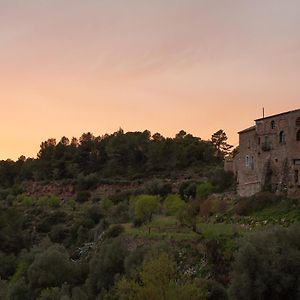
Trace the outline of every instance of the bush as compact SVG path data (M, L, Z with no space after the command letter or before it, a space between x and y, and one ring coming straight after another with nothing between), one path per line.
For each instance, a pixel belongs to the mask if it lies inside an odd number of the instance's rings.
M40 223L37 225L37 229L39 232L43 232L45 233L50 231L53 225L55 225L59 223L64 223L66 220L66 216L67 216L65 212L58 210L56 211L50 212L49 215L48 215L42 219Z
M122 225L118 224L114 225L111 225L105 233L105 237L108 238L114 238L118 236L124 232L124 227Z
M125 270L127 274L131 274L139 268L143 262L144 258L146 254L149 249L147 247L143 246L144 247L139 247L129 253L129 254L126 258L124 263L125 267Z
M92 220L94 224L98 224L103 217L103 210L100 205L95 204L93 205L87 209L86 214L87 218L91 219Z
M130 220L129 213L129 206L127 202L128 201L123 201L114 206L112 206L109 212L108 217L109 221L112 223L125 223L129 221Z
M57 243L61 243L68 237L69 233L69 231L65 224L57 224L52 227L50 232L49 235L52 242Z
M0 279L0 299L2 299L6 300L8 296L8 289L9 285L8 282Z
M56 208L60 206L60 201L59 197L58 197L54 195L49 196L48 194L48 196L44 196L39 199L39 203L43 206L47 206L51 207Z
M114 283L116 277L124 272L124 261L127 254L126 248L123 244L120 239L116 239L102 245L99 252L94 256L90 262L90 271L88 280L88 284L90 291L92 295L96 295L100 293L104 289L109 289Z
M300 299L300 291L299 287L300 277L300 226L297 224L287 229L281 228L269 229L265 231L256 233L244 239L238 252L233 267L233 277L230 289L230 293L233 299L242 300L247 299L251 300L262 299L270 300L279 299Z
M30 300L32 299L30 289L28 285L26 283L24 279L25 278L22 278L20 279L9 287L8 295L8 299L13 300Z
M132 197L130 200L131 209L133 210L134 215L135 219L139 219L143 221L144 222L151 222L153 215L153 214L158 212L160 206L160 202L158 197L157 196L145 195L139 195L141 196Z
M167 215L176 215L180 209L184 206L185 203L181 199L179 195L169 194L164 201L163 207Z
M165 183L164 181L157 179L155 179L151 181L146 183L145 190L143 191L147 194L154 195L159 195L163 197L164 197L170 193L172 192L172 187L169 183Z
M7 279L12 275L14 274L16 267L16 259L15 255L11 254L6 254L1 251L0 252L0 278L3 279Z
M237 204L235 210L237 214L242 215L248 215L256 211L262 210L266 207L271 205L276 202L280 200L280 198L269 192L261 192L251 197L243 198L240 199Z
M57 287L53 288L49 288L45 289L41 292L40 298L39 296L38 300L61 300L61 292L59 288Z
M205 283L205 290L207 290L207 300L227 300L228 298L227 292L225 288L219 283L215 281L211 280L207 280Z
M97 174L93 173L86 176L80 174L77 179L77 189L80 191L88 190L90 189L94 189L97 187L99 180Z
M159 256L155 256L154 258L145 260L141 269L138 273L135 278L124 278L118 282L117 287L119 296L121 300L140 299L159 299L172 300L187 299L191 300L206 299L202 289L198 288L194 282L188 282L180 278L181 274L177 270L176 262L165 253L161 253Z
M201 199L205 199L213 192L214 188L211 182L205 182L198 185L197 186L196 193L197 197Z
M221 193L233 187L235 182L234 173L230 172L226 172L225 170L221 169L217 169L212 174L211 173L210 180L215 188L215 191L219 193Z
M74 270L75 270L64 247L60 246L54 245L41 254L37 255L34 261L31 265L28 270L28 277L30 285L33 289L41 288L41 289L53 287L61 287L62 284L72 282L76 276Z
M82 203L88 201L91 196L91 193L88 191L79 191L76 196L76 199L75 200L80 203Z
M24 205L29 207L33 205L34 201L33 197L23 194L19 195L18 195L16 199L18 202Z
M197 187L195 183L190 181L186 181L181 184L179 188L179 193L181 197L184 201L187 201L196 197L196 191Z

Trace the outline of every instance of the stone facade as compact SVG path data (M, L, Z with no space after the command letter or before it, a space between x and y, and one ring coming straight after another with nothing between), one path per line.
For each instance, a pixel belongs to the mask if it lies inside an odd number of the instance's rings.
M259 119L255 120L255 126L249 128L239 132L239 154L234 158L233 167L237 177L238 194L241 196L250 196L264 189L271 190L278 193L286 193L290 196L295 197L300 197L300 109L291 111Z

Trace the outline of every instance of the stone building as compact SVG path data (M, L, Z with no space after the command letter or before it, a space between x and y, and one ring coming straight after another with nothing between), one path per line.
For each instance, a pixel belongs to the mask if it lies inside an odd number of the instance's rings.
M290 196L295 197L300 197L300 109L291 111L255 120L255 125L239 132L239 154L234 158L233 165L233 169L237 177L237 188L239 196L250 196L264 189L271 190L278 193L286 193Z

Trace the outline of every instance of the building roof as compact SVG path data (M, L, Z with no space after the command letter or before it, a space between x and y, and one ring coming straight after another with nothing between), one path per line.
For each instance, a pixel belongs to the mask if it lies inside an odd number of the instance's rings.
M252 126L250 127L238 132L238 134L244 133L255 130L256 128L256 126Z
M255 122L258 121L264 120L267 119L276 117L287 114L298 111L300 112L300 109L295 109L297 110L293 110L277 114L269 116L262 118L256 119Z

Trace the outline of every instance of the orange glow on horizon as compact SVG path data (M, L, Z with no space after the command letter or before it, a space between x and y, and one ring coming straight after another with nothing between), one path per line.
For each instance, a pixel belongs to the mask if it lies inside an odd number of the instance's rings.
M204 139L209 139L214 132L221 128L227 133L230 143L237 145L237 131L252 125L254 119L261 117L263 105L268 115L293 109L300 108L300 87L299 83L300 55L299 15L300 5L297 1L290 1L289 5L278 1L225 1L221 3L214 1L179 0L149 1L144 0L104 1L47 1L29 0L25 2L13 0L0 3L0 93L1 115L0 140L0 159L16 159L21 155L35 157L41 142L51 137L59 139L64 135L70 138L89 131L97 135L115 132L120 126L126 131L142 131L148 128L152 133L159 132L166 136L173 136L182 129Z

